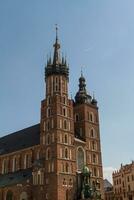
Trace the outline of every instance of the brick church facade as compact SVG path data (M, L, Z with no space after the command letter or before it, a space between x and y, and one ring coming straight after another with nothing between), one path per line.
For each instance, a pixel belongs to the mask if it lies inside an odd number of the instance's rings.
M57 34L57 28L56 31L56 38L54 46L54 50L53 59L49 58L46 65L45 70L46 95L45 99L41 101L41 116L40 123L38 124L0 138L0 200L72 200L79 199L80 188L79 187L79 175L85 165L91 170L91 181L94 182L98 181L98 185L97 190L101 192L103 199L103 180L102 165L100 141L99 122L98 108L96 99L86 92L86 81L82 73L79 79L79 87L74 100L68 98L69 69L65 58L60 56L60 45Z

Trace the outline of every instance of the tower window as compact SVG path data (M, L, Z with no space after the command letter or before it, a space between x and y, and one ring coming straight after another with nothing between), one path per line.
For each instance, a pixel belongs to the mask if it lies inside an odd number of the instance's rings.
M97 158L96 154L93 154L93 161L92 159L93 163L97 163Z
M66 108L63 108L63 115L66 116L67 116L67 113Z
M68 121L64 120L64 129L67 129L67 122Z
M68 158L68 150L69 149L65 148L65 158Z
M63 104L66 104L66 97L64 95L63 100Z
M50 105L51 103L51 99L49 95L47 99L47 104Z
M47 108L47 117L50 117L51 115L51 109L49 108Z
M65 143L68 143L68 138L66 133L65 136Z
M69 165L70 164L66 163L66 172L69 172Z
M90 131L90 136L91 138L95 138L96 136L94 128L91 128Z
M75 116L75 120L76 122L79 121L79 114L76 114Z

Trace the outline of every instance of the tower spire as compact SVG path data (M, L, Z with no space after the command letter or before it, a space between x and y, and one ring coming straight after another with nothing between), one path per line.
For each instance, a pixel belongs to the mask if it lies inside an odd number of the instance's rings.
M53 44L54 50L53 64L56 65L61 64L60 51L59 53L60 45L60 44L58 40L58 28L56 23L56 40L54 46Z

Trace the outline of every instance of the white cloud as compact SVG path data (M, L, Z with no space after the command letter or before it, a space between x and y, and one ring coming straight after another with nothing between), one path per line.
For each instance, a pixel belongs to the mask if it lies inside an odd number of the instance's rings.
M103 173L104 179L106 179L112 183L113 183L112 179L112 175L113 171L117 170L116 169L112 167L104 167L103 169Z

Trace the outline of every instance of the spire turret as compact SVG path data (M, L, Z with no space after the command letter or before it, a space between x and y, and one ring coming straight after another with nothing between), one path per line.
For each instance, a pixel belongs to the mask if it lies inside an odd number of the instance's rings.
M75 102L80 104L87 103L91 103L91 96L87 94L86 87L86 81L83 75L83 73L81 70L81 77L79 79L79 89L77 93L76 94L75 98Z
M50 75L64 75L68 80L69 72L69 68L66 61L66 56L64 59L63 55L61 60L60 51L60 45L58 37L58 28L56 24L56 37L54 45L53 44L54 50L53 59L51 62L51 57L49 60L48 58L47 65L45 68L45 78L46 78Z
M55 65L61 64L60 51L59 52L60 46L60 44L58 40L58 28L56 24L56 38L54 46L53 44L54 50L53 63Z

